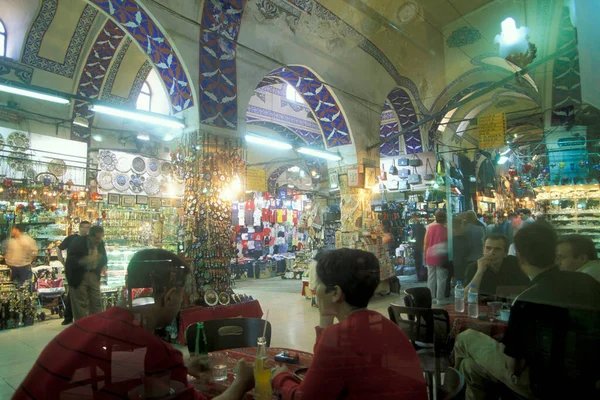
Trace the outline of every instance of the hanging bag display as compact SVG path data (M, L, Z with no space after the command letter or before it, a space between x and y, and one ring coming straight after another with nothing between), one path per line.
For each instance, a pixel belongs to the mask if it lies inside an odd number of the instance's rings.
M408 183L411 184L420 184L421 182L421 175L417 173L416 167L413 167L413 173L408 176Z
M382 162L381 166L380 175L380 180L382 181L386 181L387 179L387 174L385 170L384 164ZM392 163L393 165L393 161L392 159Z
M408 178L410 174L410 170L408 169L402 169L398 171L398 176L402 179L406 179Z
M389 170L389 174L392 175L397 176L398 174L398 170L394 163L393 159L392 161L392 164Z
M435 176L429 158L426 159L425 169L425 173L423 177L424 180L427 181L431 181L433 180Z
M407 166L409 165L409 161L408 158L403 157L403 158L398 159L398 166Z
M399 181L399 190L408 190L408 184L407 180L403 180Z
M413 167L421 166L422 164L422 162L415 153L414 155L413 153L413 158L409 160L409 165Z
M436 174L439 176L445 176L446 172L445 163L443 159L441 159L437 161L436 166Z

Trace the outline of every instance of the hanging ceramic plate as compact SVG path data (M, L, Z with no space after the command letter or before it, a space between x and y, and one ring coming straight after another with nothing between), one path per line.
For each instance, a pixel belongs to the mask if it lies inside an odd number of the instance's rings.
M125 192L129 187L129 177L126 175L122 173L118 173L113 176L113 183L114 189L121 192Z
M146 171L148 175L155 177L159 175L160 175L160 166L159 161L153 158L148 161L148 162Z
M142 174L146 172L146 162L142 157L136 156L132 161L132 171L138 174Z
M10 134L9 135L7 139L7 143L9 146L18 148L27 149L29 148L29 140L28 136L24 133L15 131Z
M212 290L208 290L204 295L204 299L207 305L212 306L216 306L219 302L219 296L218 296L216 291Z
M2 151L4 147L5 142L3 137L0 133L0 151Z
M222 291L219 295L219 304L224 305L228 305L230 302L230 297L227 293L223 292Z
M48 171L53 174L59 177L63 176L66 172L67 168L65 161L58 159L54 159L49 163L48 167Z
M24 171L28 169L30 165L29 155L25 153L21 152L13 152L9 157L8 162L8 166L12 169L16 171Z
M149 177L144 183L144 189L147 194L151 196L153 196L159 193L160 191L160 186L159 182L156 178L152 177Z
M114 188L113 181L113 176L111 172L105 171L101 171L98 175L98 184L100 188L107 191L111 190Z
M163 162L160 166L160 171L163 176L167 177L171 175L172 171L172 166L170 162Z
M36 171L34 169L30 168L25 172L25 178L32 180L34 180L36 176Z
M36 183L38 183L42 184L47 187L48 187L57 183L58 181L57 177L53 174L51 173L45 172L37 175L36 175L35 179Z
M126 173L130 171L131 167L131 165L129 161L124 157L119 157L116 166L116 170L119 172Z
M140 193L144 190L143 189L145 178L140 175L134 174L132 174L130 178L129 185L130 190L134 193Z
M117 159L116 155L112 152L108 150L100 150L98 157L98 162L100 170L109 171L114 171L116 167L117 163Z

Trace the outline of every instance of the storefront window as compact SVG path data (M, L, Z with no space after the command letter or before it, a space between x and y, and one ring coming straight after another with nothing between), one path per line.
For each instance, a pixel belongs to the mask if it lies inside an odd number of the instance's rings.
M150 87L148 83L149 82L144 82L140 93L137 100L136 107L139 110L147 111L151 111L151 97L152 95Z
M6 47L7 43L6 38L7 36L5 27L1 19L0 22L0 57L2 57L6 55Z
M286 99L289 101L297 103L305 103L305 102L302 96L293 86L288 84L287 86L286 84Z

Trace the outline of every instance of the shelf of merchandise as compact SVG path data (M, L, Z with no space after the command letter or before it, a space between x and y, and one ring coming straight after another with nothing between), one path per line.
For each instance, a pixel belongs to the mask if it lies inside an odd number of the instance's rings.
M548 220L557 231L559 235L578 234L591 237L597 248L600 252L600 223L600 209L553 209L549 209L546 214Z

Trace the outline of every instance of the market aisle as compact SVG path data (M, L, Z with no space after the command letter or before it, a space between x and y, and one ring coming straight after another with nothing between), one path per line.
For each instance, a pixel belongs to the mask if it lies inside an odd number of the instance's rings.
M272 346L289 348L312 352L315 337L314 326L318 324L318 309L310 307L311 302L300 295L301 281L295 280L283 280L279 278L244 281L239 281L234 289L239 293L244 293L252 296L260 301L263 312L269 311L269 318L272 324ZM24 378L41 351L64 327L60 325L61 319L52 319L44 322L38 323L31 327L0 331L0 400L8 399ZM401 301L401 296L392 294L382 297L376 294L368 307L387 316L388 303ZM424 283L417 283L413 277L401 277L402 290L409 287L424 286Z

